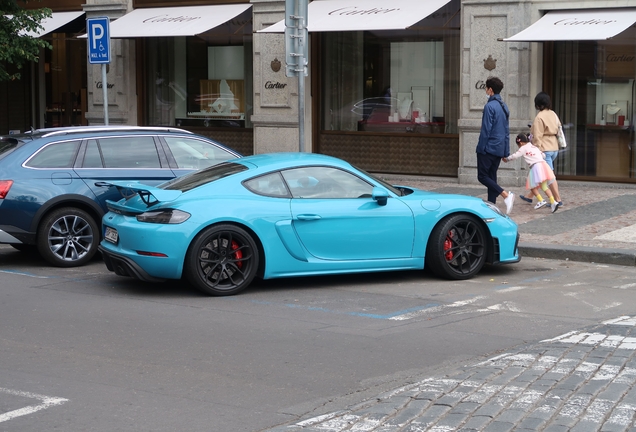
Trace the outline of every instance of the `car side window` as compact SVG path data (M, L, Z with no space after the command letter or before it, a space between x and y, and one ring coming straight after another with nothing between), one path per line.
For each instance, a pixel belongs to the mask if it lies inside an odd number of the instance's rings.
M105 168L160 168L161 166L158 154L153 137L149 136L129 136L127 137L112 137L98 139L98 144L102 154Z
M279 173L272 173L266 175L260 176L244 182L245 187L256 194L275 197L284 197L289 198L289 193L281 176Z
M50 144L43 148L27 161L26 166L34 168L72 168L80 145L80 141L68 141L66 142L62 142Z
M331 199L358 198L370 198L372 194L373 186L362 179L344 170L328 167L317 166L315 167L305 167L282 171L282 174L294 198L307 198L320 199L327 198Z
M164 138L177 164L178 168L183 169L200 169L215 165L221 162L236 158L236 156L210 142L202 140L183 137L175 137L165 136Z
M83 163L82 164L82 168L103 168L103 165L100 151L97 144L97 140L89 140L87 146L85 154Z

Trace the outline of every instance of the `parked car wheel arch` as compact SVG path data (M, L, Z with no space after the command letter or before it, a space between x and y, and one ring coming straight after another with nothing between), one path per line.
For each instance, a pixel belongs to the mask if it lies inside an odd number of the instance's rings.
M458 212L446 215L434 226L428 239L425 257L425 267L437 275L448 279L461 280L469 278L476 274L492 255L493 241L486 223L480 217L468 212ZM451 239L451 231L459 235L459 243ZM470 244L460 241L470 239ZM475 248L475 244L481 245Z
M246 231L251 237L257 246L258 252L260 256L259 263L256 275L257 278L262 278L264 274L265 270L266 257L263 245L258 235L248 226L244 224L238 223L234 221L221 221L205 226L204 226L194 235L191 243L188 248L188 253L192 247L194 241L200 233L209 228L219 225L232 225L242 229ZM187 252L184 256L183 268L185 268L185 261L188 254Z
M63 196L57 197L47 202L43 205L38 210L32 221L31 228L31 232L36 232L43 218L51 212L63 207L73 207L87 212L97 223L101 225L101 220L105 212L92 200L82 195L65 195Z

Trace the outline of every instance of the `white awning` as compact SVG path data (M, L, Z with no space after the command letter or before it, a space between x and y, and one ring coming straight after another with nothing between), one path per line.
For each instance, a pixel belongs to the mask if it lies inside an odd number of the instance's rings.
M251 4L237 4L233 5L219 5L136 9L110 23L110 38L117 38L154 37L185 36L194 36L205 32L223 24L241 14L251 7Z
M308 31L313 32L347 31L390 30L406 29L427 17L451 1L448 0L335 0L315 0L308 5ZM273 25L258 32L270 33L285 33L285 19Z
M613 37L625 30L636 22L636 8L618 8L616 9L596 9L553 11L548 12L536 22L524 30L511 37L503 39L503 41L512 42L564 41L580 40L605 40Z
M54 12L50 18L45 18L41 23L43 29L37 32L26 32L27 35L34 37L40 37L52 32L78 18L83 15L84 15L85 11L76 11L72 12Z

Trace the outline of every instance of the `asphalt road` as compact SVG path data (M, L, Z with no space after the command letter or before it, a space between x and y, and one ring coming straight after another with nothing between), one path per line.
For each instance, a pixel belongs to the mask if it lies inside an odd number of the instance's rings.
M623 315L635 315L636 268L527 258L515 265L487 268L475 279L463 282L442 281L422 272L408 272L260 281L239 296L223 298L204 297L184 283L147 284L109 274L98 259L86 267L71 269L50 268L38 259L0 245L0 431L62 430L67 431L258 431L339 410L389 390L430 377L438 376L529 342L542 340Z

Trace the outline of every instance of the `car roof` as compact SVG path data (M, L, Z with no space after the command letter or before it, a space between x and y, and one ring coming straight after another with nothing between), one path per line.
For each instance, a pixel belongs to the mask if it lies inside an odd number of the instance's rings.
M98 126L84 126L68 127L36 129L23 135L30 135L34 137L45 137L87 133L90 134L95 134L102 133L107 134L113 132L152 132L175 133L193 134L193 133L184 129L168 127L113 125L114 126L106 125L108 126L102 125Z
M230 162L235 163L242 163L249 167L254 166L267 170L273 170L277 169L290 168L296 165L328 165L343 168L353 168L348 162L331 156L313 153L295 152L282 152L278 153L270 153L247 156Z
M123 125L111 126L105 126L80 126L36 129L18 134L6 135L0 136L2 140L14 139L23 141L28 140L33 140L41 138L70 135L75 134L105 134L123 132L140 132L171 133L194 135L193 132L183 129L171 127L135 126L127 126Z

